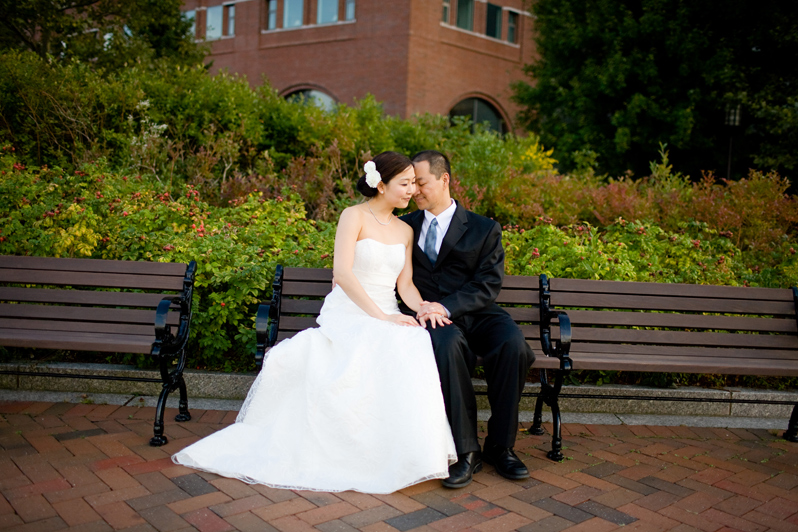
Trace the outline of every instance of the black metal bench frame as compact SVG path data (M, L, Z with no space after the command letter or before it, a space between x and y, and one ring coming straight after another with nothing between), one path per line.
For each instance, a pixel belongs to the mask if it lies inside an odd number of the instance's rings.
M0 374L24 376L86 379L156 383L162 384L157 404L153 430L154 434L149 443L153 446L162 446L169 442L164 433L164 416L168 395L172 392L179 390L178 413L174 419L180 423L191 419L188 407L187 389L183 375L186 363L186 346L189 337L192 312L192 301L194 282L197 266L195 261L191 261L186 267L182 282L182 290L177 294L163 296L155 309L154 316L154 337L149 354L158 358L159 362L160 379L141 377L128 377L105 375L7 370L0 370ZM179 316L176 330L173 334L174 323L169 323L170 310L179 311ZM13 346L13 342L0 340L0 345ZM170 363L177 357L176 366L170 369ZM81 350L80 348L66 347L67 350ZM11 260L19 259L15 257L4 257ZM12 299L4 299L0 296L3 301L15 301ZM55 262L61 259L47 259Z

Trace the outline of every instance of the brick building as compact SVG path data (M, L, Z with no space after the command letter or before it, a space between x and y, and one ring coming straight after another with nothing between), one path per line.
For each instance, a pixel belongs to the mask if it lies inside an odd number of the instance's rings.
M523 0L236 0L184 0L185 15L194 19L197 39L210 42L214 71L222 69L246 75L251 83L258 83L264 75L283 96L301 95L323 105L338 102L350 104L370 92L383 103L386 113L404 117L423 112L476 116L477 121L489 121L495 130L514 130L517 108L510 100L512 82L523 78L522 66L531 62L535 54L531 16L523 10Z

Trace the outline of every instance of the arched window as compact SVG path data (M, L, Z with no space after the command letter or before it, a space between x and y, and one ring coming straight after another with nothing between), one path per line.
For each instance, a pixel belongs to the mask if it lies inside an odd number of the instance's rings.
M456 104L450 111L449 116L453 118L459 116L466 116L470 118L474 124L479 124L486 121L491 129L503 134L507 131L507 126L501 114L495 106L486 100L478 97L471 97L463 100Z
M289 93L284 97L289 100L303 103L307 105L313 105L328 111L332 110L335 106L336 102L331 96L321 91L313 89L302 89Z

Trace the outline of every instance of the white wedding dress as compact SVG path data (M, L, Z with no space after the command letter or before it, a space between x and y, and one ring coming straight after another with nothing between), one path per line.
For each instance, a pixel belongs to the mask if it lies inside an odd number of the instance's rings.
M370 317L337 286L326 298L317 321L320 327L303 331L271 348L234 424L199 441L172 456L175 463L246 481L281 488L335 492L349 490L371 493L390 493L424 480L448 477L448 466L456 461L456 453L446 415L429 333L419 327L404 327ZM405 263L405 245L387 245L369 238L356 243L353 272L371 298L385 313L399 313L394 290L396 280Z

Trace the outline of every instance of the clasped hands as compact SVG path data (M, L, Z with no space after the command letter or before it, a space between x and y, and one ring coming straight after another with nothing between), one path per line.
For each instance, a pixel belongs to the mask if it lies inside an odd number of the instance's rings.
M433 329L438 325L442 327L452 323L448 317L445 308L440 303L434 302L422 301L421 305L416 317L420 325L423 327L428 319Z
M433 329L434 328L453 323L447 317L446 309L439 303L434 303L422 301L418 312L415 319L410 316L399 314L387 316L389 320L397 324L407 326L420 326L424 327L428 320Z

